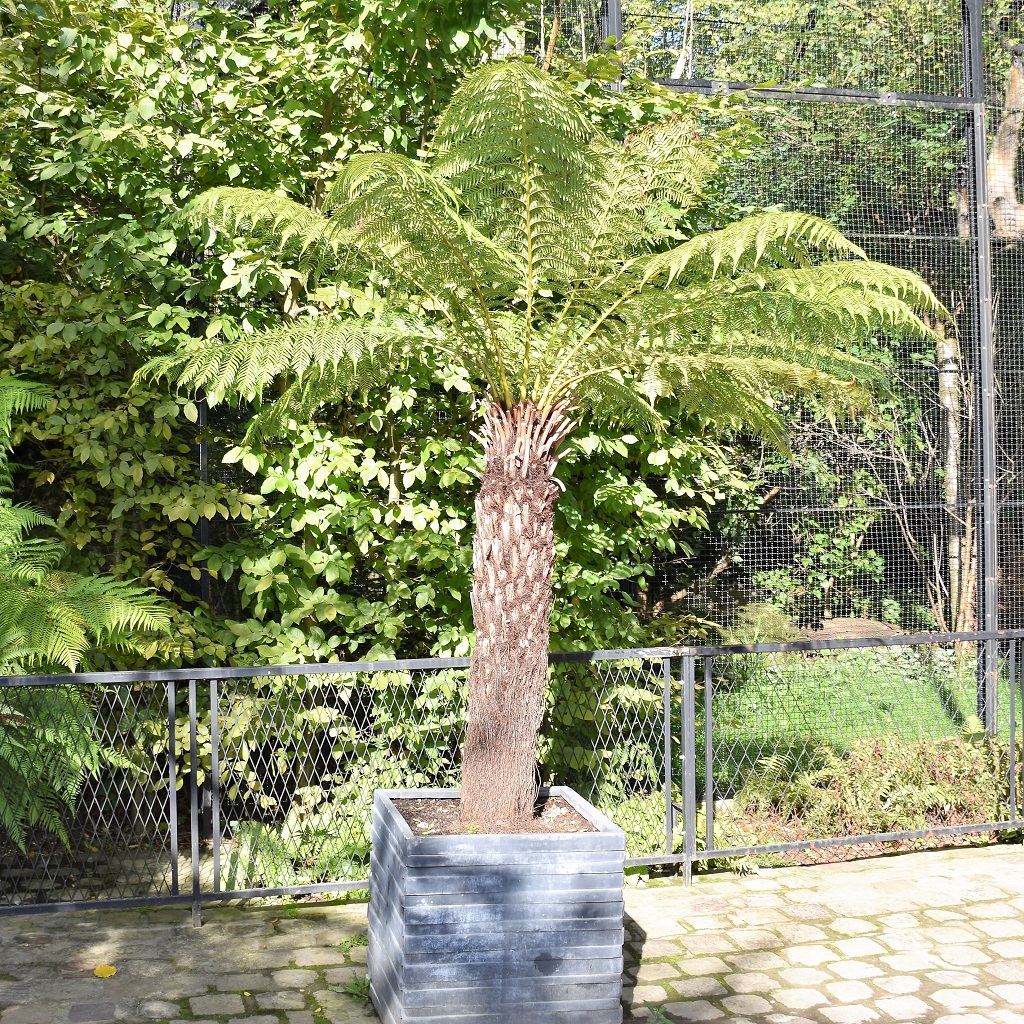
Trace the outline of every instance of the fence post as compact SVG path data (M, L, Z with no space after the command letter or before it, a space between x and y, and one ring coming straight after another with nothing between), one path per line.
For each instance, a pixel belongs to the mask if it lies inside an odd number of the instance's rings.
M1009 689L1009 784L1010 820L1016 824L1018 817L1016 735L1017 727L1016 714L1018 673L1023 669L1017 656L1017 647L1022 642L1014 638L1010 643ZM1024 650L1020 657L1024 660Z
M169 796L168 801L171 881L171 896L179 896L179 850L177 801L176 740L176 702L175 683L170 679L166 684L168 743L167 747Z
M605 38L614 37L618 43L622 37L622 13L621 0L605 0L603 12L603 29Z
M221 872L221 829L220 784L218 699L219 701L218 681L212 678L210 686L211 740L211 774L213 869L213 889L215 893L221 890L220 876Z
M692 884L693 863L696 852L696 774L695 709L695 656L690 651L682 655L682 733L684 848L684 885Z
M665 798L665 852L667 856L673 854L674 824L674 811L672 795L672 731L671 708L671 657L664 657L662 661L663 701L663 767Z
M981 512L982 528L979 532L981 582L978 591L980 601L978 629L995 632L999 627L998 542L998 502L995 397L995 364L991 266L991 239L987 185L987 152L983 30L984 0L965 0L963 11L966 88L972 102L970 135L968 149L973 197L974 284L976 288L975 333L978 343L980 378L979 402L981 414L980 430ZM989 735L996 736L998 728L998 698L999 656L997 642L989 639L984 645L979 671L978 712Z
M715 794L713 768L713 728L712 703L713 657L707 654L704 659L704 671L703 678L704 692L705 768L705 783L706 851L714 850L714 800Z
M623 32L622 11L621 0L604 0L601 9L602 33L603 37L601 44L610 37L615 37L615 50L620 50ZM621 92L623 87L622 77L620 77L608 85L611 90Z
M196 679L190 679L188 693L190 736L190 817L192 872L192 924L197 928L202 925L200 894L200 860L198 761Z

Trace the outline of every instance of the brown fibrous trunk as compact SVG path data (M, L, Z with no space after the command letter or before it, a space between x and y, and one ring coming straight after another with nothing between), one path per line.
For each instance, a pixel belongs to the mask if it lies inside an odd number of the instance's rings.
M482 436L485 466L477 499L472 602L476 638L469 673L469 705L462 778L461 809L463 819L483 828L496 823L512 824L530 818L536 797L536 747L545 704L554 558L554 512L560 488L555 478L559 447L575 427L568 404L563 402L541 410L529 400L509 409L493 403L485 410Z

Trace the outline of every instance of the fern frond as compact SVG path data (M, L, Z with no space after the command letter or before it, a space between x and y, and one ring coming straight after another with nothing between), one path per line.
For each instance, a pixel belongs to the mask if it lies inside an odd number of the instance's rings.
M139 380L165 378L174 381L183 391L205 391L214 403L229 393L251 400L261 398L267 386L279 378L294 379L309 373L317 375L329 372L338 389L355 389L370 365L387 366L393 346L435 343L439 335L437 329L385 309L375 318L339 314L307 318L229 343L197 341L175 353L152 360L140 371Z
M849 255L866 259L864 252L829 223L811 215L791 212L771 212L744 218L724 228L697 236L668 251L648 258L643 268L644 282L659 280L668 285L678 281L705 281L765 264L778 267L791 267L808 264L812 250Z
M349 159L331 187L323 215L268 194L220 189L197 202L189 215L268 234L297 251L330 229L376 270L384 305L365 317L316 316L231 345L199 343L149 364L144 373L167 376L183 388L259 399L273 381L280 396L260 411L249 437L280 430L293 420L314 416L321 405L343 399L363 381L382 380L400 351L432 349L461 364L497 401L509 406L528 399L545 406L561 399L640 429L659 430L658 400L672 395L684 408L717 423L744 426L786 448L779 398L815 394L818 412L836 415L865 406L884 378L879 368L852 353L881 336L931 338L919 313L949 316L925 283L914 274L867 260L863 251L824 220L798 212L766 211L659 251L682 227L680 211L694 205L714 166L715 154L686 117L675 117L617 144L600 135L568 88L524 61L488 62L466 78L442 115L425 160L390 154L362 154Z
M235 235L243 233L265 244L271 243L281 261L292 260L298 269L316 274L337 263L344 251L351 248L353 240L351 231L319 213L279 193L236 187L222 186L200 194L192 200L175 215L174 221L194 228L211 227L220 232Z
M651 201L669 203L678 212L688 210L700 196L716 165L710 151L702 145L696 123L692 119L679 115L648 127L627 139L624 147L634 162L643 170L645 194Z
M624 379L621 373L616 370L592 374L582 379L572 392L575 404L589 412L599 421L616 423L641 433L659 433L665 428L666 423L650 398L633 381Z
M22 379L16 376L0 376L0 494L10 490L11 485L10 472L7 454L12 438L12 421L14 416L44 408L52 398L52 391L43 385Z
M433 174L455 190L482 232L513 253L521 270L512 294L526 305L528 330L526 361L529 365L534 309L538 291L573 280L588 248L587 218L601 162L588 144L596 132L571 92L530 64L515 62L486 64L463 82L440 118L433 142Z

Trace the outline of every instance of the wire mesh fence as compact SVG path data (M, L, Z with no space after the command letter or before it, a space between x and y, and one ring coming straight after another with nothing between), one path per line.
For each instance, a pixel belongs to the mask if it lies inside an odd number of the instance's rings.
M748 443L745 469L755 483L748 506L714 510L712 528L686 535L695 558L655 561L651 599L693 624L692 636L777 640L1017 627L1024 612L1020 566L1024 549L1022 358L1021 246L1024 216L1017 183L1024 90L1024 22L1020 5L953 0L910 0L905 5L871 0L768 0L764 3L612 0L601 7L602 35L622 40L627 64L681 93L735 92L730 102L749 126L741 153L722 162L712 187L724 218L780 207L815 214L837 225L873 259L915 271L929 283L951 314L947 322L933 317L934 338L909 342L877 337L858 353L885 367L889 382L870 415L838 424L827 422L811 404L790 409L795 453L789 461ZM728 114L694 103L695 116L713 133ZM558 42L562 56L585 57L579 39L567 34Z
M406 662L342 664L252 670L234 669L0 679L0 911L35 910L67 905L170 903L343 890L366 886L374 789L457 787L465 719L466 658ZM964 635L773 643L759 646L639 650L552 655L547 713L538 754L538 784L568 784L624 828L630 864L682 863L689 872L698 861L853 843L910 842L914 837L1020 828L1021 635ZM995 727L987 732L978 712L986 701L993 706Z
M924 835L932 839L946 830L945 842L986 823L1019 820L1018 776L1019 666L1016 641L997 648L997 730L987 735L978 716L978 664L985 658L980 641L904 643L894 638L886 646L807 651L782 650L706 656L697 670L700 693L695 723L696 791L705 858L723 850L754 850L787 845L798 860L819 860L850 856L839 845L813 849L815 842L903 833L896 843L912 849Z
M466 659L247 670L237 669L104 674L0 680L0 907L33 907L85 902L156 902L351 888L366 885L373 791L380 788L457 788L465 718ZM665 840L665 659L636 651L553 657L550 703L537 765L543 784L568 782L616 819L629 833L631 850L645 854L662 848Z
M898 4L828 0L766 0L754 5L732 0L698 3L693 0L622 0L622 22L624 31L638 34L643 41L646 75L669 80L712 80L756 83L797 83L851 90L887 90L906 93L963 95L964 73L960 0Z
M142 682L91 686L39 683L11 687L0 682L0 906L25 902L107 900L170 896L177 892L174 823L170 808L177 785L174 743L179 738L165 685Z

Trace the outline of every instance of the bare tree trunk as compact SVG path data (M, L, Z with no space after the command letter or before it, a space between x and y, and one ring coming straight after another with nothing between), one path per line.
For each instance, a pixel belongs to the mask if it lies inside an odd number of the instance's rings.
M542 66L543 71L549 71L553 60L561 23L562 0L555 0L553 17L551 29Z
M483 436L485 467L477 499L472 600L476 638L469 675L469 709L463 761L461 814L463 819L483 827L498 822L513 823L530 818L535 800L536 744L545 706L554 549L553 519L559 488L554 479L558 448L575 426L565 403L541 411L533 402L525 402L509 410L493 404L485 410Z
M989 202L995 237L1003 239L1020 238L1024 232L1024 205L1019 202L1016 190L1016 170L1022 125L1024 121L1024 45L1019 44L1009 49L1012 56L1008 75L1004 111L991 147L987 165Z
M962 450L961 435L962 412L959 355L956 339L947 337L943 321L937 321L932 325L937 337L938 397L944 420L943 455L944 469L943 482L946 519L945 525L949 592L948 621L958 622L963 597L962 586L961 541L962 523L959 506Z

